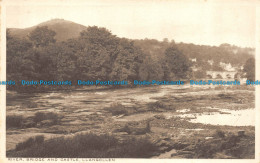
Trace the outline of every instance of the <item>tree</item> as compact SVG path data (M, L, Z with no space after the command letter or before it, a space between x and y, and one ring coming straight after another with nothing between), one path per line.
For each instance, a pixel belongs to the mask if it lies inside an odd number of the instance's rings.
M117 56L118 50L117 51L119 39L114 35L111 34L111 32L104 28L100 28L96 26L92 26L94 27L90 27L85 31L81 32L78 40L79 48L80 50L76 52L77 62L77 70L76 75L77 73L79 77L84 77L93 80L107 80L109 75L112 71L112 67L113 63Z
M219 74L217 74L216 78L219 79L223 79L223 77Z
M188 76L191 64L185 55L182 54L178 49L174 47L169 47L171 48L167 48L165 52L165 68L164 66L165 72L165 78L172 79L172 78L176 79L181 78L187 78L187 76Z
M163 41L165 43L169 43L169 39L168 38L164 38Z
M100 28L96 26L90 26L92 27L88 27L87 30L82 31L80 34L80 39L81 39L88 43L93 44L97 46L112 46L117 44L117 42L115 40L116 36L111 33L110 31L105 28Z
M25 60L24 58L26 55L28 50L31 49L32 45L30 41L26 39L22 38L19 38L11 36L9 31L7 31L6 55L7 73L7 78L14 80L18 79L21 74L22 70L21 66L24 60Z
M38 72L45 78L51 80L73 80L75 75L75 69L76 59L77 59L74 53L72 48L68 47L66 43L64 42L59 42L52 45L47 46L43 48L42 49L40 54L39 57L40 62L34 61L36 62L38 66L40 71Z
M139 79L142 80L150 80L148 81L155 80L162 80L163 78L163 70L161 65L157 60L157 62L152 59L148 54L144 59L144 60L140 67L139 72Z
M255 79L255 59L253 58L249 58L246 62L244 66L244 71L246 74L246 78L249 80L254 81Z
M39 47L43 47L49 45L51 43L55 43L56 41L54 37L55 37L56 33L55 31L49 30L47 26L43 26L41 27L36 27L36 29L35 29L30 33L28 37L29 37L29 39L33 42L34 46L38 48Z
M205 71L203 70L197 70L199 71L195 71L194 74L194 78L197 79L203 79L207 77L207 75Z
M217 64L212 63L214 64L211 66L211 70L214 71L224 71L224 69Z
M112 34L111 32L104 28L100 28L96 26L89 27L86 31L81 32L78 42L81 50L76 52L77 60L77 70L76 74L80 77L84 76L86 78L93 80L129 80L138 78L140 64L142 63L142 56L143 54L140 48L137 48L132 41L122 38L121 39Z
M140 66L143 62L143 59L144 55L140 48L136 47L133 42L126 39L121 39L119 43L118 48L115 59L113 62L112 67L112 71L109 76L110 76L110 79L125 80L134 80L138 79L139 69L140 71Z

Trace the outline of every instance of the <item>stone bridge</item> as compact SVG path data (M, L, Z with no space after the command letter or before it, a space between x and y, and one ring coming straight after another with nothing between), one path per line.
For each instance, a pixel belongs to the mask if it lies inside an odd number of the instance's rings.
M233 79L235 78L235 74L238 72L235 71L208 71L206 72L207 76L211 76L212 79Z

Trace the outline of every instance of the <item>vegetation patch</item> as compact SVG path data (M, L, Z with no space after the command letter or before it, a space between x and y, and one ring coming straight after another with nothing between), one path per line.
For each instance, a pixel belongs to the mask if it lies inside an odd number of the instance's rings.
M58 113L48 112L36 112L34 116L30 117L24 117L20 115L7 115L6 120L6 125L7 129L12 128L26 128L35 127L50 126L60 124L60 122L63 117L57 114Z
M32 137L23 142L17 144L15 150L18 151L23 150L27 148L29 148L34 145L43 143L44 141L44 136L42 135L38 135L40 136Z
M36 112L34 117L33 120L34 122L38 124L41 123L43 124L43 121L48 120L49 120L48 122L53 125L58 124L60 123L60 119L63 118L56 113L52 112ZM46 122L47 124L47 121Z
M138 139L134 138L128 138L120 142L115 136L106 134L101 135L97 135L92 133L87 133L85 134L80 134L73 137L62 137L46 140L42 142L35 138L31 138L17 146L17 147L14 151L10 151L7 153L8 157L50 157L73 158L77 157L88 158L148 158L154 155L159 150L147 137Z
M111 113L113 114L111 115L123 115L121 114L126 115L132 114L137 112L136 108L131 107L127 107L119 103L113 103L108 107L104 109Z
M213 139L206 141L201 142L196 145L194 150L195 154L195 158L238 158L236 159L243 158L254 158L254 148L255 144L254 141L254 137L252 134L251 136L247 135L242 135L227 134L227 136L226 137L224 132L218 130L215 135L216 137Z
M7 115L6 118L6 126L7 130L9 128L21 128L24 120L24 117L20 115Z

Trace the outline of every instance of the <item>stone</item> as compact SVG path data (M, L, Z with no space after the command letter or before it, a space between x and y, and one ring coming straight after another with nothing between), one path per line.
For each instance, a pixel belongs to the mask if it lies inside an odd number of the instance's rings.
M30 121L27 121L23 123L22 126L24 128L30 128L35 126L36 124L34 122Z
M50 126L54 124L52 120L44 120L40 122L40 126Z

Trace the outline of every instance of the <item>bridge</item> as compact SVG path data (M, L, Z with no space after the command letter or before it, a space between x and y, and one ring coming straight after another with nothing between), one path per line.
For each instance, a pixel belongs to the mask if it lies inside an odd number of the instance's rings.
M238 72L235 71L208 71L206 72L207 76L212 76L209 78L216 79L233 79L235 78L235 74Z

